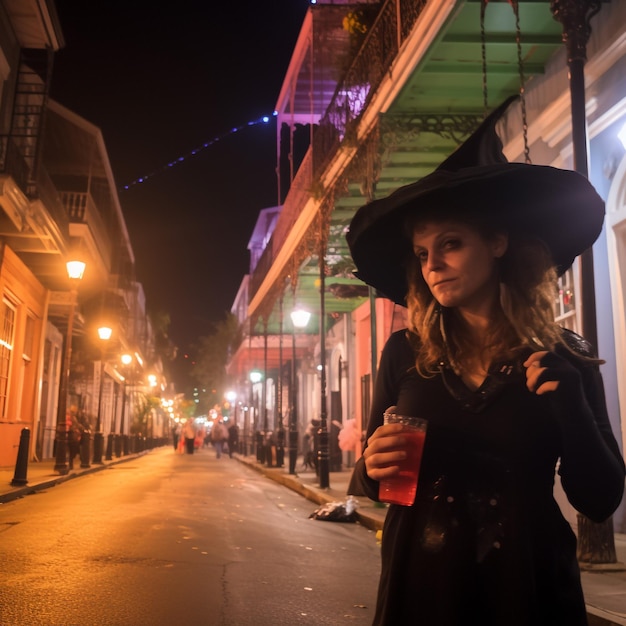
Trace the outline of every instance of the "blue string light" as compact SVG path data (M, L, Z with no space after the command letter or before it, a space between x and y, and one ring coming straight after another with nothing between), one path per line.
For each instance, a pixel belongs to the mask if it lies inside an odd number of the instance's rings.
M245 128L261 124L265 124L269 122L271 117L275 117L278 114L275 110L270 117L266 115L233 128L229 131L212 139L193 149L185 155L180 156L174 160L162 166L158 169L149 174L142 176L127 184L122 186L121 190L127 190L133 186L143 183L159 173L182 163L189 158L195 156L205 149L213 145L219 141Z

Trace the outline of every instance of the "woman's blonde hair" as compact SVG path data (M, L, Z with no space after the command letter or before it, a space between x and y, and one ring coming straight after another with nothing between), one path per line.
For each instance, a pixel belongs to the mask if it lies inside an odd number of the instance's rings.
M493 360L509 358L528 346L534 350L553 350L557 344L564 345L561 328L554 319L557 274L548 249L539 239L522 238L508 232L509 241L506 253L499 259L500 304L495 318L490 326L486 344L480 348ZM442 363L448 363L457 371L463 369L462 364L477 348L468 341L468 333L463 332L463 320L454 309L440 307L423 278L419 260L412 254L407 265L409 291L407 296L409 337L416 353L416 367L421 376L431 376L438 372ZM475 229L487 241L506 230L503 226L473 218L446 215L446 218L429 216L406 221L406 233L411 233L423 221L459 221Z

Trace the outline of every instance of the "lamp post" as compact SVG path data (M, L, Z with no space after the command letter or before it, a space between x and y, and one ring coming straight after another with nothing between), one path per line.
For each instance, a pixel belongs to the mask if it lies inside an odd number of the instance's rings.
M321 363L320 378L320 418L321 424L318 432L319 438L318 462L319 478L319 484L321 488L330 488L329 475L329 436L327 420L327 400L326 377L326 323L325 300L325 250L326 242L323 236L320 245L319 261L320 303L319 332L320 346L320 359Z
M253 441L257 458L259 461L261 452L260 447L261 442L257 436L258 416L259 411L258 402L254 402L254 385L258 384L262 379L262 375L260 371L256 370L252 370L249 375L249 379L251 383L251 395L250 402L254 412L253 429Z
M312 313L300 308L295 308L290 315L292 322L292 353L291 376L291 407L289 423L289 474L295 474L298 448L298 415L297 411L298 397L297 381L296 360L296 329L304 329L308 324Z
M146 417L146 439L149 450L154 447L155 429L155 417L156 415L155 410L153 407ZM154 395L158 386L158 377L154 374L148 374L147 379L151 395ZM158 428L158 422L157 424L157 430Z
M229 412L229 417L232 410L233 421L235 424L237 420L236 405L237 393L233 390L229 390L225 392L224 397L228 404L227 408Z
M261 390L261 398L263 413L263 437L260 460L261 463L265 463L269 450L267 438L268 426L267 393L268 367L268 323L266 319L264 322L264 378Z
M584 66L587 60L587 46L591 33L590 21L601 9L602 0L551 0L550 6L553 16L563 27L562 38L567 50L572 124L572 139L574 170L588 178L588 139L586 109L586 95ZM578 538L577 547L577 556L580 563L587 565L610 564L617 562L612 516L600 523L593 522L580 513L577 513ZM598 333L597 324L593 249L589 248L580 255L580 271L582 315L582 335L598 350Z
M279 363L277 379L277 386L275 408L276 448L276 456L275 461L277 467L283 467L284 463L284 442L285 436L283 420L283 319L283 294L281 293L279 304ZM273 465L272 454L268 454L268 467Z
M77 285L84 275L85 263L80 261L70 261L66 263L66 267L70 283L70 307L67 326L66 338L63 348L62 368L60 379L57 413L56 434L56 449L54 470L63 476L69 472L67 460L67 403L72 345L72 336L77 294Z
M122 405L121 409L119 433L118 444L116 447L116 456L119 456L128 454L128 448L125 437L126 396L126 388L129 369L133 359L132 355L126 353L121 355L120 359L122 363L123 367L122 396Z
M235 427L238 430L238 425L237 421L238 417L237 412L237 394L234 390L230 390L225 393L225 398L228 403L229 415L229 426L228 424L229 435L230 437L230 430L231 420ZM238 450L230 450L230 439L229 441L229 453L232 457L232 452L238 452ZM238 436L235 440L235 442L238 446Z
M100 375L98 401L96 428L94 436L93 464L102 464L103 445L104 441L102 430L102 421L101 417L102 407L103 383L105 359L105 353L104 342L108 341L113 333L110 327L103 326L97 329L99 337L102 343L101 350Z

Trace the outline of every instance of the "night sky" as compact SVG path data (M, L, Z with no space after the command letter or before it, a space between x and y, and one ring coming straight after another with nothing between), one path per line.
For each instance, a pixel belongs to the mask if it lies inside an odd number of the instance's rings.
M170 335L183 353L229 311L243 276L248 271L249 257L247 246L259 210L277 204L275 123L253 125L233 134L230 130L272 113L309 1L291 0L207 2L185 0L175 3L116 0L95 3L82 0L57 0L56 4L66 45L55 56L51 91L53 98L102 130L136 258L137 279L144 284L149 308L169 312L171 319ZM210 141L212 145L189 157L191 151ZM166 165L186 155L190 158L170 168ZM152 175L142 184L131 184L146 175Z

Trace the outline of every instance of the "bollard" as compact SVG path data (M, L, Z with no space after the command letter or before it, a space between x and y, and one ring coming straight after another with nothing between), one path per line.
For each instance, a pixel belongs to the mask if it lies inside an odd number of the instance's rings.
M20 440L14 475L11 485L18 486L27 484L27 473L29 449L30 437L30 430L27 428L23 428L21 432Z
M88 430L84 430L81 437L80 446L80 468L87 468L91 467L90 463L91 441L91 432Z
M107 436L107 442L105 456L105 460L112 460L113 450L113 440L114 436L111 432Z
M258 430L255 435L256 451L256 458L259 463L264 463L265 457L264 444L263 439L263 435Z
M103 464L104 440L104 434L99 431L94 433L93 442L93 456L92 460L93 464Z
M265 460L268 467L277 467L277 447L275 443L271 441L267 441L265 449L266 453Z

